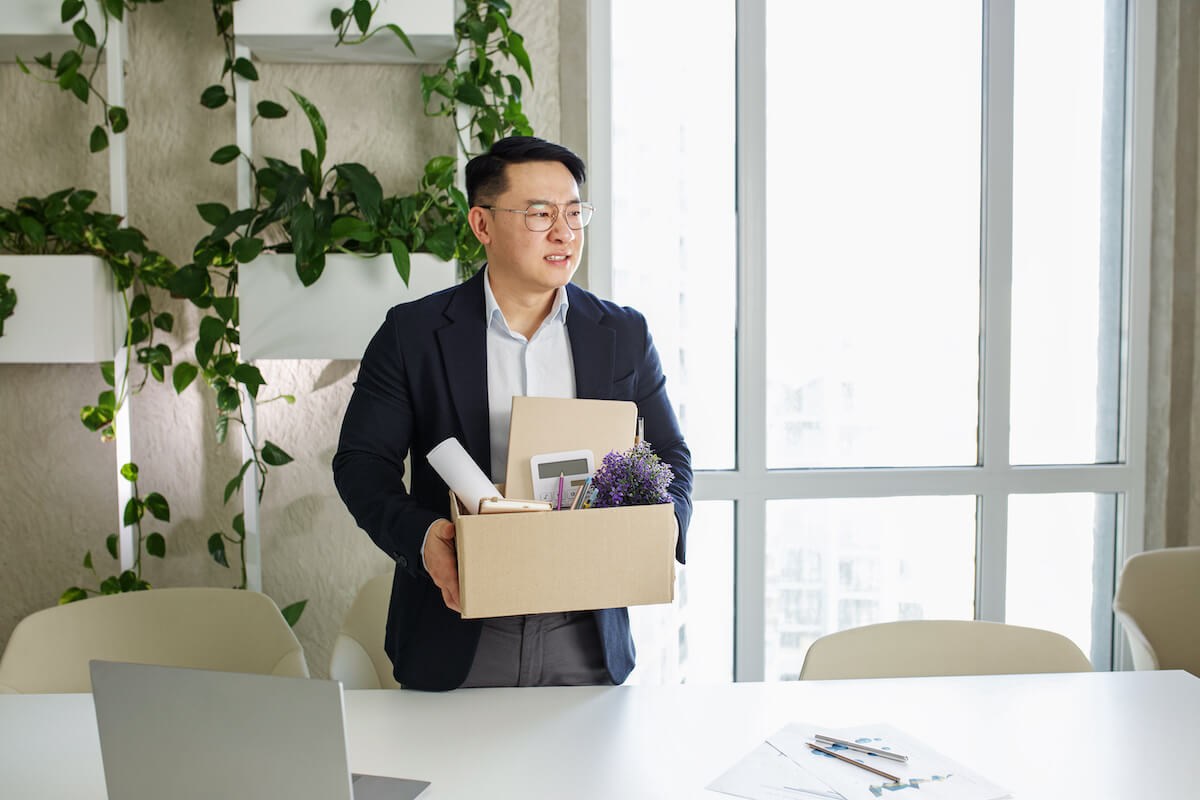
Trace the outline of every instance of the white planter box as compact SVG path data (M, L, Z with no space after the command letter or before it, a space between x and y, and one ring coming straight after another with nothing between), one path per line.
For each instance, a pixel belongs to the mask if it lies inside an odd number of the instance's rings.
M61 3L56 0L0 0L0 61L14 62L17 54L28 64L48 51L53 53L55 63L65 50L74 48L77 42L72 32L72 24L62 23L60 13ZM88 21L99 39L103 34L103 19L95 0L87 0Z
M455 52L454 22L455 16L455 0L383 0L372 21L372 29L384 24L397 24L410 39L416 52L415 57L392 32L384 30L362 44L333 47L337 37L330 24L330 11L336 5L326 0L239 0L234 6L234 29L238 44L246 46L262 61L285 63L441 63ZM358 27L351 21L351 33L358 35Z
M457 265L428 254L412 254L409 286L404 286L388 253L371 259L342 254L329 254L323 275L311 286L305 288L296 276L293 254L264 254L239 268L241 352L243 359L359 359L391 307L455 284Z
M99 257L74 255L13 256L0 254L0 273L9 275L8 287L17 291L17 304L13 315L4 322L4 335L0 337L0 363L95 363L113 359L120 333L119 295L108 267Z

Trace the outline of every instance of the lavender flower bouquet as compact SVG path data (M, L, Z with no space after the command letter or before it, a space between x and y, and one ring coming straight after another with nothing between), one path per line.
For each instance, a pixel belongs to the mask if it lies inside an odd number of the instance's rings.
M593 477L593 485L597 492L594 507L610 507L659 504L671 501L666 489L675 477L672 468L660 460L646 442L640 442L624 453L613 451L604 457L602 464Z

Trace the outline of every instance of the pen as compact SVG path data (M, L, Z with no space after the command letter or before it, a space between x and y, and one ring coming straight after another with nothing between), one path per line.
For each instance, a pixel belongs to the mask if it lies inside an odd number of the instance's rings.
M558 487L556 510L561 510L562 506L562 499L564 483L565 473L560 472Z
M854 750L892 760L902 762L908 762L908 757L904 755L890 751L875 748L849 741L840 739L823 734L815 733L814 737L818 742L836 744Z
M813 743L805 743L812 749L842 761L886 778L895 783L899 783L901 779L895 776L856 760L846 757L827 749Z

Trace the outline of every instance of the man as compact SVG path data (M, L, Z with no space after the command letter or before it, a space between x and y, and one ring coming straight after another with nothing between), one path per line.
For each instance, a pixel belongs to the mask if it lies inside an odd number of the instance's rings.
M466 171L470 226L486 250L486 268L459 286L393 308L365 351L332 466L338 491L357 522L397 564L384 641L398 681L407 688L438 690L475 686L620 684L634 667L634 653L626 608L469 621L461 619L453 526L449 521L448 490L425 457L437 443L453 435L495 483L504 480L509 419L513 395L633 400L645 422L645 438L676 473L670 489L679 530L676 557L682 564L691 509L691 458L668 399L660 363L642 314L602 300L569 282L579 264L591 209L579 196L586 172L582 160L568 149L533 137L510 137L468 163ZM411 494L402 485L404 457L411 451Z

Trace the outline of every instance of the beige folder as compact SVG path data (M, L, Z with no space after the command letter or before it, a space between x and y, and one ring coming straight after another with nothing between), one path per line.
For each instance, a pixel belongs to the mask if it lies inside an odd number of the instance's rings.
M612 451L624 452L633 446L637 416L637 405L629 401L527 397L514 397L510 422L508 459L506 464L505 497L528 498L534 496L530 461L536 455L576 450L590 450L593 454L595 469L599 469L605 456Z

